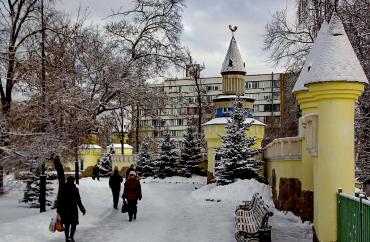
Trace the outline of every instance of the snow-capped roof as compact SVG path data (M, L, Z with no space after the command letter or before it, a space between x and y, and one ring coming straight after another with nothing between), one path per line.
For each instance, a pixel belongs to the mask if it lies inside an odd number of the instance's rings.
M222 66L221 73L222 74L229 72L241 72L245 74L246 72L245 68L245 64L242 59L237 43L233 35L232 37Z
M334 12L329 23L329 25L325 32L322 33L322 40L315 46L315 50L310 50L315 52L311 61L310 69L304 77L305 79L305 85L312 83L336 81L357 82L368 83L367 78L357 57L351 45L342 23L338 16Z
M212 125L223 124L227 124L229 119L230 120L232 119L229 117L217 117L219 118L215 118L201 125ZM253 118L245 118L244 124L249 124L253 122L254 125L261 125L265 126L265 124L261 122L260 121Z
M115 143L117 144L112 144L107 146L106 148L109 148L113 146L113 148L121 148L121 144L119 143ZM124 144L124 148L130 149L131 148L132 150L133 147L132 146L128 144Z
M83 144L78 148L83 149L101 149L101 146L100 146L96 144Z
M324 20L318 33L310 52L306 59L306 60L299 76L292 91L294 93L300 91L308 90L308 88L304 86L306 82L307 78L307 76L312 65L312 61L315 57L315 55L319 55L320 53L318 48L317 47L321 41L323 41L324 36L327 31L329 27L329 25L326 20Z
M239 97L236 95L220 95L218 96L212 100L216 100L229 99L236 99ZM239 96L240 99L253 99L246 96L242 95L244 96Z

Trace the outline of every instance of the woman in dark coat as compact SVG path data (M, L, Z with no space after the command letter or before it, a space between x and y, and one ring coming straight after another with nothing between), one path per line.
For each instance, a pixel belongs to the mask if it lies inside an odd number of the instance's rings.
M142 197L141 186L140 182L137 176L135 171L130 171L129 176L124 185L124 188L123 199L127 199L129 220L131 223L132 219L136 220L137 210L137 199L141 200Z
M60 201L58 201L58 206L57 211L61 217L61 221L65 228L65 234L66 242L74 242L74 236L76 229L77 224L79 224L78 217L78 207L85 216L86 210L82 204L78 188L74 185L74 177L68 177L66 183L63 187L61 191L60 197Z
M118 205L119 200L119 196L121 188L121 184L123 181L122 175L121 177L119 174L118 168L117 165L114 169L113 175L110 177L109 181L109 185L112 191L113 199L113 206L116 210Z

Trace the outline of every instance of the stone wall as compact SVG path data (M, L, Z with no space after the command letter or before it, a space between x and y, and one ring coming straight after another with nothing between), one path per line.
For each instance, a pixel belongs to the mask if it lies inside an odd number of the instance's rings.
M296 215L302 218L303 221L313 221L313 191L302 191L301 187L301 183L299 179L295 178L280 178L279 183L279 194L276 190L276 175L275 170L273 170L272 181L272 188L273 200L276 208L282 211L291 211Z

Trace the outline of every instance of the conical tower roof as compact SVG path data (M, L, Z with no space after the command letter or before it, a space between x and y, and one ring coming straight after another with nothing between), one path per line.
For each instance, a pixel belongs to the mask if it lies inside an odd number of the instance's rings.
M320 42L322 42L325 35L329 27L328 21L324 20L314 42L314 43L308 56L307 57L300 74L298 78L292 91L294 93L300 91L308 90L308 88L304 86L306 82L307 76L310 70L313 63L312 61L315 59L315 56L320 54L321 53L317 51L320 50L316 47L318 46Z
M238 46L233 34L232 38L231 38L227 53L226 54L222 67L221 72L222 76L223 74L232 73L238 73L245 74L246 72L245 68L245 64L242 59Z
M334 12L328 27L325 32L322 33L322 40L320 39L319 43L310 51L315 53L311 61L312 63L304 78L305 85L313 83L323 82L338 81L355 82L368 83L367 78L357 57L351 45L342 23L336 13Z

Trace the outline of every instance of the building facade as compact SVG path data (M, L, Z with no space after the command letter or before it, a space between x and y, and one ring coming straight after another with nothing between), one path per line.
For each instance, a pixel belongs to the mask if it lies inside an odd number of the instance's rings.
M164 132L168 132L179 147L187 128L190 124L196 126L198 119L198 102L196 86L193 80L189 78L182 78L180 79L169 79L160 84L153 84L152 88L161 88L167 101L166 106L162 109L157 111L155 116L151 115L146 115L146 110L141 110L139 137L143 138L145 137L155 139L162 137ZM254 118L270 126L271 125L280 126L280 112L282 103L280 86L285 74L275 73L268 74L246 75L242 83L245 87L244 96L254 99L253 110L253 114ZM217 96L223 93L222 75L218 77L207 77L199 78L203 92L202 97L202 123L205 123L216 116L216 110L214 110L213 101Z

